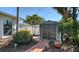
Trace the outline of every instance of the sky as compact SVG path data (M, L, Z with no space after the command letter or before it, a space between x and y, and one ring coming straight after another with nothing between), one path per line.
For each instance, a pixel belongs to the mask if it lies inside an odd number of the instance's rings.
M36 14L42 17L46 20L57 21L61 20L62 16L59 14L58 14L56 10L50 7L21 7L19 8L20 12L19 10L20 16L18 16L25 19L27 15L31 15ZM0 11L8 13L12 15L16 16L16 7L0 7Z

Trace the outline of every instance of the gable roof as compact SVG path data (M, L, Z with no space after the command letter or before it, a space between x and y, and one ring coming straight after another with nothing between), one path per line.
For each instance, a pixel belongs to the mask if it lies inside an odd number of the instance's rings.
M17 19L17 17L8 13L0 11L0 14L8 16L14 19Z
M61 24L59 22L48 20L49 21L46 21L42 24Z

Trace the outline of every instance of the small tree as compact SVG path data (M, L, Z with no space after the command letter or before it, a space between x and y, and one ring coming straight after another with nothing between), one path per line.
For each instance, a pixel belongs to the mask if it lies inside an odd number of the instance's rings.
M26 18L26 20L31 26L32 24L32 28L33 36L35 31L35 29L33 32L33 27L34 25L38 25L44 22L45 21L43 17L42 19L42 17L37 15L38 14L35 14L31 16L28 15ZM36 28L36 27L35 26L35 28Z

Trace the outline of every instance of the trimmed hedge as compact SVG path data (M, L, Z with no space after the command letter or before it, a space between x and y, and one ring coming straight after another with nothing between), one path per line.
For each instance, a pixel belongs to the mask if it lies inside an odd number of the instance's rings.
M30 32L31 31L25 30L21 30L19 31L13 35L13 42L12 40L13 43L22 44L28 43L32 40L32 36Z

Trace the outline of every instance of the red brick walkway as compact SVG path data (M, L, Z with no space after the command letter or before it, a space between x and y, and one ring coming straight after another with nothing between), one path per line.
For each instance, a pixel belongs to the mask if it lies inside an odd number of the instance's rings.
M32 47L25 51L28 52L40 52L44 50L45 46L48 46L48 41L46 40L40 40L39 43L38 43Z

